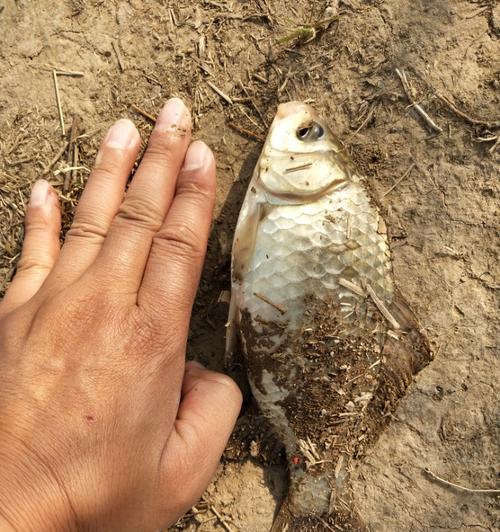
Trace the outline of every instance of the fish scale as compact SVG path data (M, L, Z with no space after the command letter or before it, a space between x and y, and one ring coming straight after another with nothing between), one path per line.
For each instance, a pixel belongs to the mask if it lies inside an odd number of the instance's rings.
M260 294L279 306L287 308L295 315L301 316L303 308L303 297L311 293L321 298L334 297L339 299L352 298L352 292L338 284L338 278L342 276L360 286L368 281L378 296L387 304L392 303L393 285L390 273L390 257L385 235L378 233L378 215L374 214L370 199L357 183L352 183L327 195L319 201L304 205L273 205L259 225L255 242L255 253L250 262L246 276L241 288L245 305L251 315L258 316L266 320L272 319L281 321L290 319L290 312L285 316L254 294ZM347 217L350 217L350 239L346 235ZM356 249L338 250L350 242Z

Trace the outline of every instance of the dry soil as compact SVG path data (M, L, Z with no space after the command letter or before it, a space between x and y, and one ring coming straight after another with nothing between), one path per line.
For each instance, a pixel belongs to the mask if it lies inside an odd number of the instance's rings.
M0 0L0 287L3 291L13 276L23 236L23 210L31 184L44 173L62 194L67 226L104 131L117 117L132 117L146 138L154 115L168 96L178 95L190 104L195 120L195 136L206 140L216 153L218 164L217 205L205 270L193 316L188 355L221 370L227 303L219 295L229 288L230 244L238 210L267 128L279 102L294 99L309 100L324 114L369 182L381 204L391 239L397 283L427 331L436 353L434 362L418 375L383 436L353 471L357 507L372 531L499 530L499 497L463 491L431 478L424 468L447 480L472 489L498 488L499 428L498 221L500 105L500 5L493 0L347 0L341 1L227 0L186 1ZM286 488L286 473L278 443L272 439L247 392L243 413L216 478L198 506L175 526L180 530L266 532ZM67 129L76 124L78 159L73 160L75 142L66 151L56 107L52 69L82 72L82 77L58 75L62 110ZM247 391L242 367L229 369ZM406 95L396 69L405 72L410 85ZM420 114L412 99L441 131Z

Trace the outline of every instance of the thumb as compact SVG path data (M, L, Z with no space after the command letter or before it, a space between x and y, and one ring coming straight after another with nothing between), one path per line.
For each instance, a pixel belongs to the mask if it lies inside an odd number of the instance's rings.
M181 515L196 503L211 480L217 468L221 456L236 422L242 403L242 395L236 383L229 377L223 374L207 370L198 362L187 362L182 388L182 397L174 427L164 450L162 467L165 483L178 485L180 488L173 498L169 493L169 505L173 504L172 498L176 499L177 516Z
M61 224L61 214L57 194L46 180L38 180L33 187L30 200L27 209L25 223L25 234L21 258L17 266L17 272L1 304L1 312L5 314L20 306L34 296L41 286L52 269L59 255L59 236Z

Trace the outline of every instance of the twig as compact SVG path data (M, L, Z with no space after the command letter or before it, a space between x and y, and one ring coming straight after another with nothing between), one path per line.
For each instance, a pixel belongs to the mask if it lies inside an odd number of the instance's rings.
M154 123L156 122L156 118L152 115L137 105L131 102L130 106L132 109L141 115Z
M82 77L85 75L84 72L76 71L70 71L57 69L56 71L56 75L58 76L77 77Z
M298 171L305 170L311 168L313 164L311 161L310 163L306 163L299 166L286 168L284 171L285 174L292 173Z
M404 70L396 69L396 73L400 79L405 93L411 105L420 115L425 121L431 129L435 131L440 133L442 132L442 128L436 124L428 114L424 110L413 98L411 92L411 88L405 73Z
M488 128L495 129L500 127L500 120L489 121L484 119L480 119L474 118L470 116L463 111L457 108L456 106L449 98L438 91L435 91L437 97L451 109L454 113L473 125L479 125L484 126Z
M287 312L287 309L283 306L273 302L265 296L261 294L254 292L254 295L258 298L271 306L277 310L283 315Z
M499 145L500 147L500 135L499 135L496 140L496 141L492 147L488 150L490 154L493 154L497 148Z
M71 173L71 177L70 184L74 183L76 180L78 176L78 171L79 165L78 167L79 155L79 147L77 142L75 142L73 148L73 153L72 166L74 169Z
M327 530L330 530L331 532L335 532L333 528L321 517L320 516L320 520Z
M253 77L257 80L263 83L268 83L268 80L262 76L257 73L253 73L252 76Z
M407 176L409 176L413 169L415 168L416 164L412 163L406 172L384 193L383 193L382 197L384 197L394 190Z
M232 528L226 523L221 514L217 511L215 507L211 505L208 506L210 510L217 518L222 527L228 532L233 532Z
M500 489L476 489L470 488L453 483L444 479L434 473L427 467L422 470L433 479L446 485L465 492L474 493L490 494L495 495L500 494Z
M239 126L232 122L228 122L228 125L235 130L244 135L254 139L260 142L264 142L265 141L265 137L261 135L260 134L249 130L240 126Z
M359 126L347 139L344 143L346 145L351 142L356 135L360 132L373 116L375 110L376 104L372 104L365 118Z
M63 113L61 105L60 96L57 77L57 72L58 71L54 70L52 72L56 99L56 103L57 105L62 135L63 137L66 133L63 114Z
M374 303L377 307L380 312L384 317L392 326L396 330L400 329L400 325L394 317L387 308L383 302L377 295L372 287L368 284L366 284L366 289L369 295Z
M342 278L338 278L337 283L341 286L348 289L354 293L358 295L363 297L366 296L365 292L362 287L346 279Z
M209 80L205 80L208 86L230 105L233 105L233 100L226 94L213 83Z
M48 174L52 168L62 156L66 150L69 144L69 141L65 141L63 145L53 158L47 165L44 169L42 173L42 177Z
M114 41L111 42L114 51L117 58L119 68L121 72L124 72L125 68L125 66L120 53L118 47Z
M77 164L78 156L78 148L76 142L76 138L78 137L79 121L78 116L74 116L70 131L69 142L68 157L67 159L68 165L74 168L78 166ZM74 178L76 174L76 170L66 174L63 185L63 193L66 194L69 190Z
M90 173L90 169L82 165L83 166L72 167L68 167L62 168L56 171L54 174L56 176L62 173L66 173L71 172L77 170L84 170L89 173Z
M474 139L476 141L480 143L489 142L496 142L499 137L500 136L496 136L484 137L478 136L478 137Z
M213 71L203 62L193 57L191 57L191 60L204 72L208 75L215 77L215 75Z
M16 160L9 161L11 160L6 159L7 164L10 166L16 166L25 163L31 162L33 159L33 157L28 157Z

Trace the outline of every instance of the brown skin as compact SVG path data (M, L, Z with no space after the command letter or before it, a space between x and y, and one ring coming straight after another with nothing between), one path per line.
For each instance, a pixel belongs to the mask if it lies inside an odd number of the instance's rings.
M130 121L119 120L105 137L64 246L59 250L60 213L57 195L44 180L35 185L26 215L26 237L17 273L0 307L0 531L61 530L146 531L170 524L196 502L211 479L240 410L242 394L232 380L192 362L185 365L185 351L190 315L204 258L215 195L215 162L211 152L201 141L190 142L190 114L179 99L171 99L162 110L142 161L125 195L125 185L141 144L139 134Z

